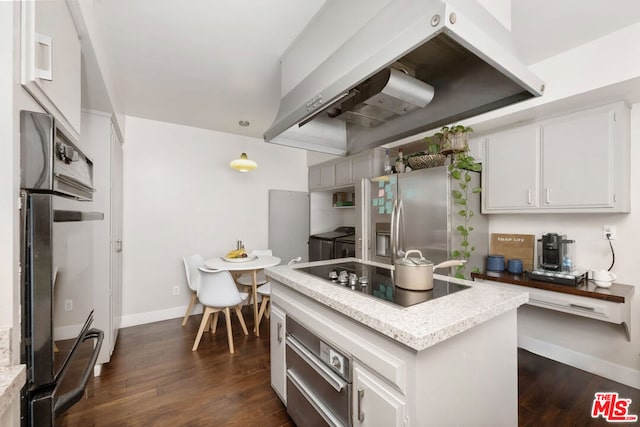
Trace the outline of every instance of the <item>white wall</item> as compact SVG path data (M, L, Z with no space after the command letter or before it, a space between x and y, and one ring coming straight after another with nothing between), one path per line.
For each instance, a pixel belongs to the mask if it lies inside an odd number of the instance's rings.
M18 205L20 171L19 136L19 120L20 110L43 111L19 84L19 65L20 39L19 34L20 8L17 2L0 2L0 65L0 126L0 328L12 327L11 346L11 363L19 363L20 359L20 287L18 269L20 255L19 246L19 237L20 225Z
M616 282L634 285L637 289L632 299L631 342L627 341L622 326L541 309L528 307L519 310L519 331L522 345L545 351L545 355L607 377L615 376L617 380L640 388L640 319L638 315L640 308L640 282L637 268L640 261L640 248L637 243L640 236L640 169L633 166L640 164L640 104L634 104L631 113L631 214L535 214L490 215L490 233L517 233L534 234L539 238L542 232L562 232L575 241L575 265L592 269L608 269L612 259L608 242L602 238L602 226L606 224L617 226L617 238L613 243L615 254L615 264L612 270L617 276ZM626 377L627 381L622 381L621 377Z
M310 235L331 231L340 226L350 226L355 227L356 217L356 208L333 208L333 192L310 192Z
M16 187L15 183L16 167L14 163L17 158L14 142L14 121L6 118L13 118L13 67L3 65L0 69L0 117L4 118L0 122L0 152L0 216L0 327L13 327L13 317L15 272L14 271L15 260L14 255L14 231L15 225L13 203ZM1 2L0 7L0 64L13 64L13 2Z
M268 190L273 189L299 191L307 191L307 171L305 151L265 143L261 140L224 133L131 117L127 117L126 143L124 147L123 312L123 326L182 316L189 299L182 261L182 257L196 253L206 258L220 256L234 248L237 239L243 240L247 249L266 248L268 244ZM229 162L239 156L241 152L247 152L249 158L258 162L258 169L249 173L241 173L229 168ZM180 285L181 294L173 297L172 288Z

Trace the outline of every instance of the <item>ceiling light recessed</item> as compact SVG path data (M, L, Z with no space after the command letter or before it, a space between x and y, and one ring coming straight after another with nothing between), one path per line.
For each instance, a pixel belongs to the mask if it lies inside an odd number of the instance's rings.
M244 127L248 127L250 124L250 122L245 120L241 120L237 123L241 126Z

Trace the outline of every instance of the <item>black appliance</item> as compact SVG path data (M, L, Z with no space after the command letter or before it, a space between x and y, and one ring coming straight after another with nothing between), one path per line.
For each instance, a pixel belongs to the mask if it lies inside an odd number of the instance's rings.
M337 239L352 235L355 235L355 227L341 226L330 232L322 233L309 236L309 260L312 261L328 260L337 258L335 248L335 243Z
M355 235L352 235L340 238L335 240L334 250L335 258L343 258L356 257Z
M449 295L469 288L469 286L433 278L433 289L426 291L414 291L398 288L394 285L393 270L386 268L353 261L324 265L302 267L297 269L298 270L329 281L335 284L377 299L400 306L406 307Z
M542 281L557 284L570 285L574 286L586 279L586 272L578 269L573 265L573 260L568 245L575 243L575 240L568 240L565 235L558 233L543 233L541 238L537 241L542 244L539 246L540 256L539 268L528 273L528 278L532 280Z
M95 229L91 221L103 220L103 213L83 211L83 204L93 198L93 163L80 150L68 133L55 122L51 115L36 112L20 111L21 184L21 323L22 327L21 360L27 367L27 381L21 392L21 426L49 427L54 425L55 420L82 397L99 353L104 336L103 331L90 328L94 311L90 309L80 317L79 333L71 346L61 345L59 351L54 351L54 286L61 276L84 278L78 287L84 294L75 299L93 301L93 285L89 281L93 274L91 259ZM58 264L62 259L65 263L59 271Z
M567 241L566 236L556 233L544 233L541 238L542 246L542 259L540 266L542 269L550 271L560 271L562 268L562 262L565 255L565 250Z

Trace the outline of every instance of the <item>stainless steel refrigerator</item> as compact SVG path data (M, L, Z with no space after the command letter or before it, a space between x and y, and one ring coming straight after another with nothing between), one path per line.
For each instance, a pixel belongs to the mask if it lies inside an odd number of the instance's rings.
M356 230L356 239L358 256L370 260L393 265L396 258L411 249L419 249L425 258L437 263L450 259L452 251L459 248L462 238L455 229L464 222L458 213L460 206L456 205L452 196L453 183L448 173L447 166L443 166L362 180L360 187L356 190L360 208ZM473 194L467 202L475 214L468 225L474 228L469 238L470 245L475 248L465 270L467 274L475 267L482 268L488 249L488 219L480 213L480 194ZM478 186L480 181L480 173L473 173L470 186Z

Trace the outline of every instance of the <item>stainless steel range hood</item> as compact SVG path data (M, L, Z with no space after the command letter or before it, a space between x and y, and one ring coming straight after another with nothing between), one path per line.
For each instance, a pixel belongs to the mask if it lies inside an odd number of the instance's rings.
M272 126L264 135L264 141L322 152L341 155L352 154L528 99L542 95L544 84L520 62L510 49L509 33L495 21L488 19L473 8L458 8L438 0L394 0L293 89L282 98L278 114Z

